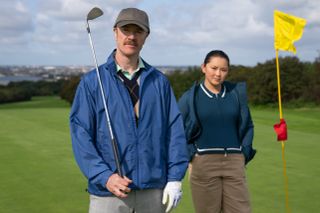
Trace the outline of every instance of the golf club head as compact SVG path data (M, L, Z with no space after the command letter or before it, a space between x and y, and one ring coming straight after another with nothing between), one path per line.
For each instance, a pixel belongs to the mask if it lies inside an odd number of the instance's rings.
M103 15L103 11L99 8L98 7L94 7L94 9L93 7L87 15L87 21L95 19L98 17L101 17L99 16Z

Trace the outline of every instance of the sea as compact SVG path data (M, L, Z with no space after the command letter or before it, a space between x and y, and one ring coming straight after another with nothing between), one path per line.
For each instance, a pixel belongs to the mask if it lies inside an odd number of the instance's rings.
M19 75L17 76L0 76L0 85L5 86L9 84L11 82L28 81L33 81L33 82L42 80L42 78L41 77L25 75Z

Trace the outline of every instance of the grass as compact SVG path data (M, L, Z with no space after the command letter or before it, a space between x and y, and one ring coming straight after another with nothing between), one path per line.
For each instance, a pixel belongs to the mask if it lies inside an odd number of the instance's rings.
M68 123L68 117L70 108L68 104L56 97L35 97L33 101L0 105L0 142L1 146L0 153L0 206L1 212L12 213L44 212L53 213L87 212L88 206L88 196L85 191L86 185L86 180L80 172L75 162L72 154ZM284 116L288 125L289 137L285 145L285 157L287 165L287 172L289 187L289 204L292 212L317 212L320 208L320 186L319 182L320 170L318 159L320 148L320 108L284 109ZM252 203L253 213L260 213L271 212L275 213L286 212L285 203L283 168L281 149L281 143L276 142L276 136L273 130L273 124L279 121L278 108L252 108L252 114L255 126L255 134L254 145L258 150L256 157L247 167L247 177ZM187 178L184 179L183 186L184 192L182 201L174 213L191 213L193 210Z
M285 144L285 156L289 189L289 205L292 212L317 212L320 207L319 202L314 202L320 198L319 192L320 186L317 180L320 174L319 164L317 161L320 148L319 140L320 138L320 108L314 108L312 109L285 109L284 114L288 127L288 140ZM281 147L281 143L275 142L276 138L271 125L279 121L277 109L253 110L253 116L255 124L256 133L255 138L255 144L259 151L257 157L248 168L248 176L253 205L254 212L281 212L285 212L285 204L283 166ZM307 196L312 194L312 198Z
M0 189L0 208L2 212L10 213L17 212L53 212L57 213L62 212L84 212L88 204L85 189L86 182L76 165L72 154L68 123L69 105L55 97L53 98L36 98L30 102L2 105L0 108L0 116L1 120L0 137L1 146L0 157L0 178L1 182Z

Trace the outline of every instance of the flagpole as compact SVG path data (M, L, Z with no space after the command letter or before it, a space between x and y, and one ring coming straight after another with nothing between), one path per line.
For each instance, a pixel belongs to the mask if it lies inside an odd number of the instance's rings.
M284 141L281 141L282 147L282 153L283 167L283 171L285 186L285 192L286 208L286 212L290 213L289 201L288 184L288 179L286 171L286 167L285 152L285 145ZM279 112L279 116L281 121L283 118L282 110L281 93L281 89L280 76L280 72L278 56L278 49L276 49L276 60L277 76L278 94Z
M277 80L278 92L278 96L279 110L280 120L283 119L282 109L281 94L280 73L279 65L278 54L278 49L276 49L276 60L277 76Z

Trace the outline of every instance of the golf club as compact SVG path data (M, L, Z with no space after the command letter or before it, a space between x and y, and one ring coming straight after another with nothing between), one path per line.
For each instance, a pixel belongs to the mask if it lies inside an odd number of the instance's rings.
M97 60L93 43L89 25L89 20L92 20L97 18L103 15L103 11L99 8L95 7L90 10L90 11L87 16L87 30L89 38L91 48L94 60L96 71L97 76L100 88L102 98L105 111L105 113L107 124L109 131L111 139L112 146L115 160L117 171L119 176L123 177L123 173L121 167L119 159L119 153L118 146L113 133L109 115L109 113L106 102L105 95L103 88L102 82L100 76Z

